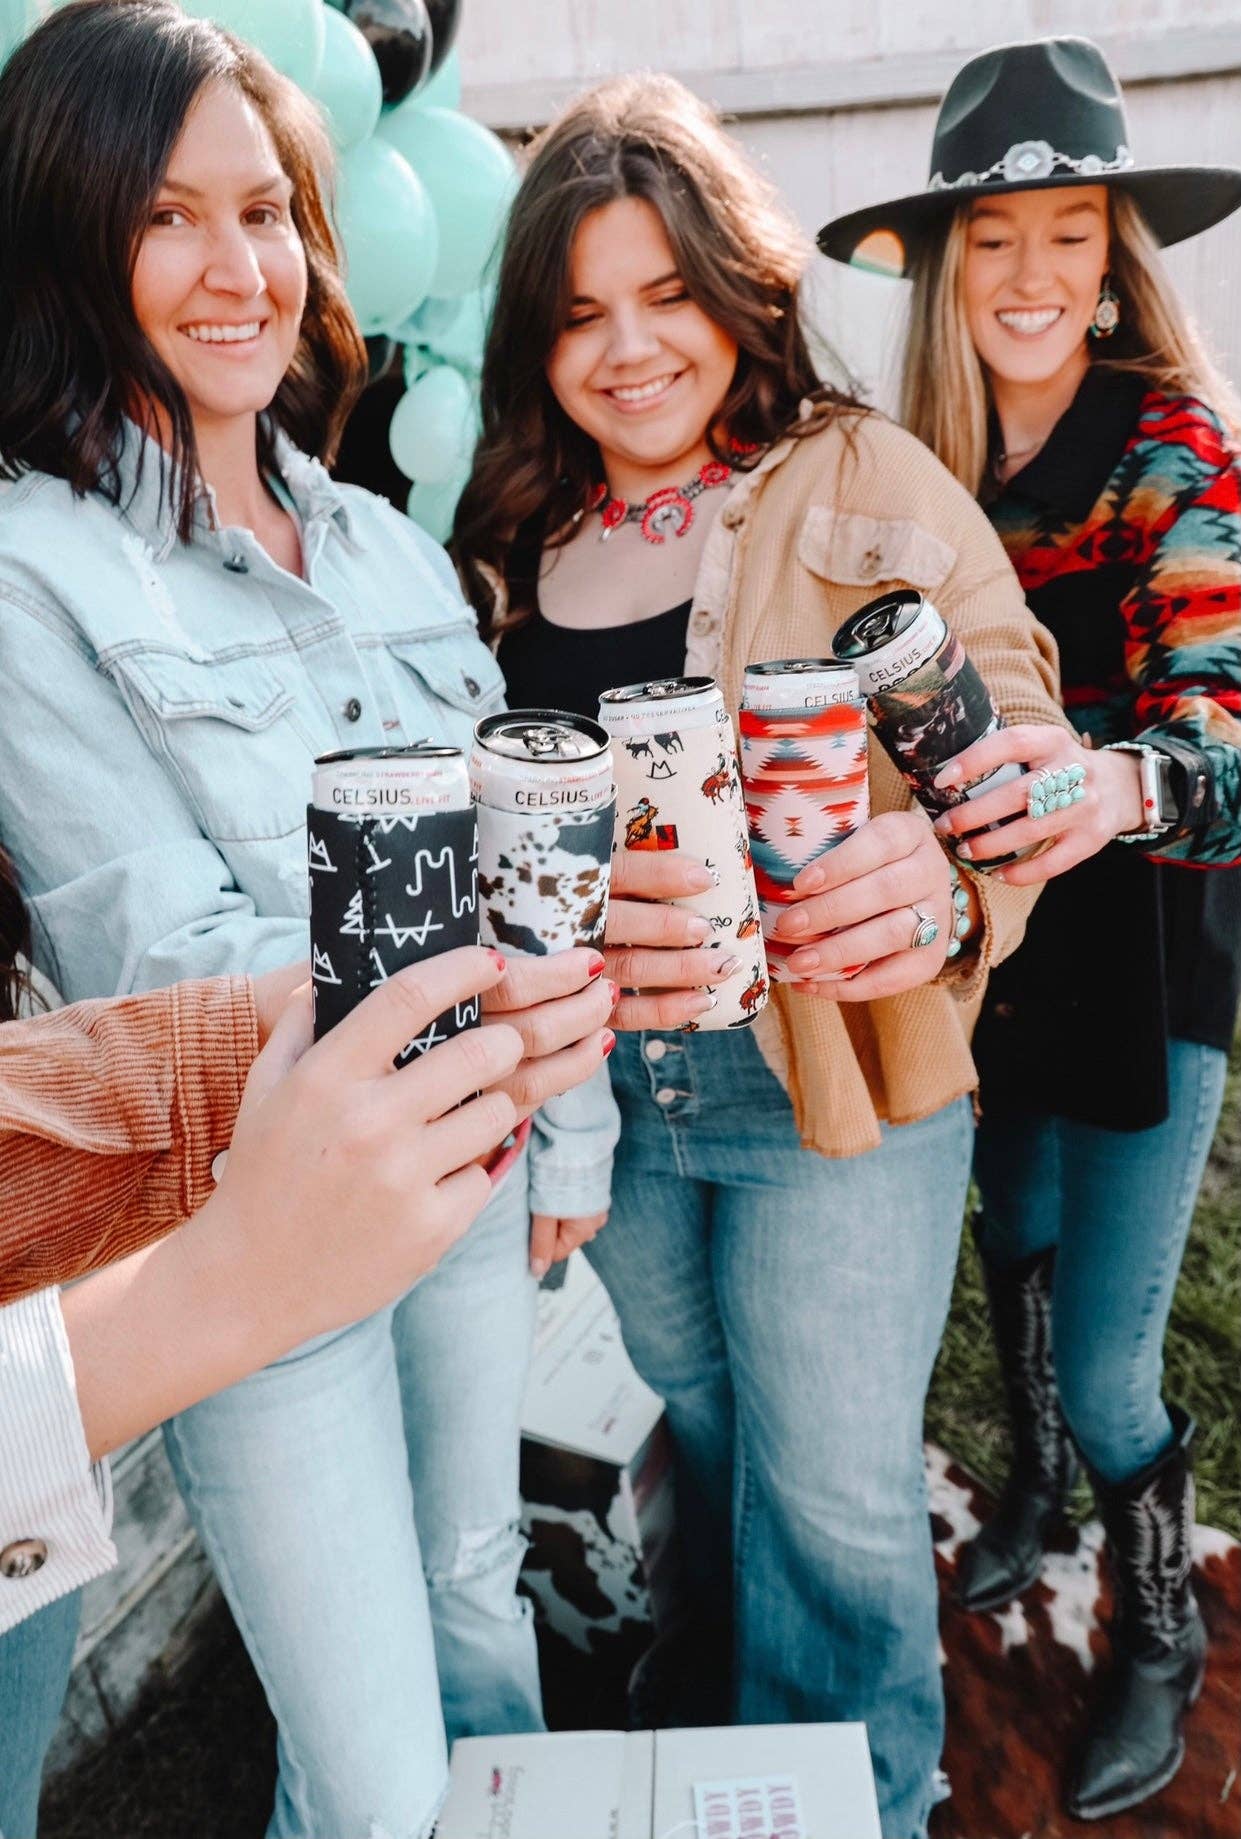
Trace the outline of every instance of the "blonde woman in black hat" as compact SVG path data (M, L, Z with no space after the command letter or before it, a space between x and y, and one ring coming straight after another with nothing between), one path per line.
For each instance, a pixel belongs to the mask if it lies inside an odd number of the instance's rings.
M1173 1777L1184 1753L1181 1720L1202 1684L1206 1638L1190 1585L1193 1419L1161 1398L1162 1342L1196 1194L1220 1107L1241 979L1241 493L1234 397L1206 356L1161 266L1157 248L1203 230L1241 205L1241 173L1216 169L1142 169L1133 160L1118 87L1100 52L1083 39L1003 46L971 60L953 81L940 112L926 191L834 221L819 236L826 254L913 276L903 419L985 504L1037 616L1060 642L1065 705L1081 741L1051 728L1013 727L967 750L941 777L963 784L1005 760L1030 770L938 821L943 840L979 869L990 855L1046 839L1038 858L994 873L1011 884L1048 880L1020 951L992 977L974 1043L984 1105L974 1167L983 1202L977 1228L1012 1414L1016 1460L996 1513L961 1557L961 1594L970 1608L996 1609L1034 1581L1082 1452L1099 1498L1117 1590L1111 1661L1068 1797L1077 1818L1100 1818L1145 1799ZM996 841L966 834L986 820L1017 815Z

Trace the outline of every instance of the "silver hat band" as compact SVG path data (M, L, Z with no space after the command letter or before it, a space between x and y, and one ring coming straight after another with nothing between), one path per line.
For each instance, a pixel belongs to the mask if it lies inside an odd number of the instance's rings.
M1059 170L1086 177L1126 171L1135 167L1135 159L1126 145L1119 144L1114 160L1107 161L1094 153L1078 158L1056 151L1046 141L1026 141L1013 146L989 168L980 172L967 171L950 180L938 172L931 177L928 188L932 192L981 186L993 180L1015 183L1045 179Z

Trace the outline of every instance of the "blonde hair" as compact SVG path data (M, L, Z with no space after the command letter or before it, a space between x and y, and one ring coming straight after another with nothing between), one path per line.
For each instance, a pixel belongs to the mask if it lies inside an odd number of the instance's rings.
M903 371L901 419L974 496L980 491L987 465L990 392L984 370L970 336L961 294L970 205L961 204L945 232L916 263ZM1121 326L1106 346L1093 349L1093 362L1143 375L1157 390L1201 399L1237 434L1241 431L1241 403L1205 349L1196 328L1164 270L1158 246L1134 200L1117 189L1109 192L1110 241L1109 274L1121 307Z

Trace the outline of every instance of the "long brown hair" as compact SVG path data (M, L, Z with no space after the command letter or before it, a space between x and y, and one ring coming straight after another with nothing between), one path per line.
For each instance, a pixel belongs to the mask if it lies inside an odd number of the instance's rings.
M80 0L47 19L12 55L0 82L0 479L35 469L65 478L79 495L94 489L119 502L118 462L125 418L136 400L148 403L169 431L168 502L182 537L189 538L198 486L197 451L189 408L181 389L145 338L133 314L132 273L151 207L190 109L205 83L230 82L253 104L272 136L283 169L293 185L292 213L307 256L308 292L297 351L260 428L260 462L269 463L273 428L328 462L367 374L365 348L345 295L320 175L331 173L331 149L313 105L254 49L210 22L189 17L168 0Z
M991 399L985 373L969 333L961 291L971 205L963 202L940 235L930 241L916 263L903 370L901 418L907 428L925 443L972 494L979 494L988 460L988 421ZM1241 430L1241 412L1233 391L1209 357L1193 323L1166 275L1157 245L1135 201L1119 189L1109 188L1109 274L1121 308L1120 328L1104 345L1091 341L1091 361L1145 376L1156 389L1202 399L1236 431Z
M821 413L797 425L797 433L817 427L840 408L859 408L850 397L819 382L799 316L797 291L810 251L803 234L709 109L673 78L639 73L603 83L574 102L538 139L509 219L481 378L482 428L471 475L457 507L452 545L485 636L529 616L539 546L565 540L603 475L597 445L561 410L546 379L545 364L567 321L572 246L579 226L590 213L620 198L642 198L658 210L690 298L737 343L739 355L733 381L708 442L719 459L732 457L719 438L762 449L793 429L802 399L813 398ZM508 588L506 614L496 621L491 575Z

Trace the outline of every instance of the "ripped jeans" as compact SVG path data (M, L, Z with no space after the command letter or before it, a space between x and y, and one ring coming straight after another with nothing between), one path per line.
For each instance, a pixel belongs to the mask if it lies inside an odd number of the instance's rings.
M527 1167L522 1157L471 1231L397 1307L316 1342L172 1420L165 1432L172 1467L278 1720L279 1777L268 1839L427 1839L447 1784L446 1736L543 1729L536 1655L528 1604L514 1593L523 1548L517 1530L519 1417L532 1340L536 1288L528 1273Z

